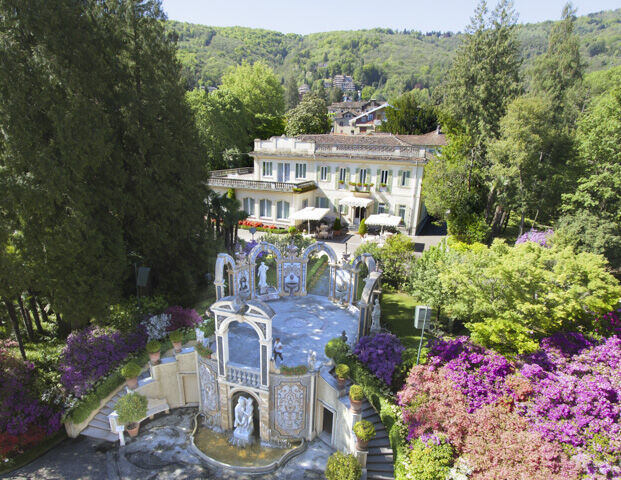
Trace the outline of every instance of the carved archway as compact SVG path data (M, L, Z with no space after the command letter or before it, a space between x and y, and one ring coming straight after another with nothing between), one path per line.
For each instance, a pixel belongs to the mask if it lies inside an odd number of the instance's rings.
M258 255L263 252L271 252L276 256L277 280L277 284L276 288L279 293L282 289L282 264L283 256L279 249L274 245L264 241L262 241L252 249L248 256L248 261L251 267L252 274L250 280L251 299L256 297L256 260Z
M214 284L216 291L216 299L219 300L225 296L224 285L225 281L224 274L224 270L225 266L229 266L228 283L231 295L235 295L237 292L237 286L233 277L232 272L235 270L236 266L235 260L229 255L225 253L218 254L215 266L215 279Z
M329 280L328 297L333 300L335 299L336 273L337 261L338 261L337 256L333 249L324 242L315 242L305 249L301 257L304 261L302 268L302 281L303 295L307 294L306 288L308 263L309 256L313 253L323 251L328 255L329 259L329 269L330 267Z

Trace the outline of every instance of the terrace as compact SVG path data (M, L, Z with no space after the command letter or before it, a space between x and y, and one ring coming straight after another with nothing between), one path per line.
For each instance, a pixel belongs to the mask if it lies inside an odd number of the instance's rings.
M317 187L314 181L291 182L283 182L254 180L254 167L245 167L242 168L212 171L209 179L207 183L209 187L221 187L238 189L263 190L294 193L300 193L312 190Z

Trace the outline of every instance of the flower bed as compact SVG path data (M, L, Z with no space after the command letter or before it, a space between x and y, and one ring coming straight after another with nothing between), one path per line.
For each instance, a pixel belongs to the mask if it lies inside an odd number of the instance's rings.
M238 222L239 228L246 229L254 228L258 231L269 232L277 234L289 233L287 228L279 227L273 224L265 224L259 221L246 220L242 220Z
M526 478L567 479L579 478L600 479L617 478L621 473L621 466L618 453L621 449L621 406L621 338L613 337L600 344L579 334L559 334L542 341L540 351L512 362L493 352L473 345L464 337L453 340L439 340L431 344L428 365L413 367L405 385L398 395L412 448L420 448L419 440L425 435L437 433L445 434L474 479L503 478L508 480ZM410 467L406 461L401 467L406 470Z
M356 345L353 353L379 378L384 381L387 385L391 385L392 377L396 367L402 362L401 354L405 349L399 340L395 335L384 333L380 333L373 336L368 336L362 337Z

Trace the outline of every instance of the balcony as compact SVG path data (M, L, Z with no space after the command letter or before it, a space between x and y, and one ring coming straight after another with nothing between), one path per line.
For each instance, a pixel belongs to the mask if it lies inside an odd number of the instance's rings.
M263 181L253 179L253 167L244 167L246 168L212 171L207 184L211 187L221 187L237 189L258 190L263 190L290 193L301 193L313 190L317 187L314 181L306 181L294 183L289 182Z
M260 374L259 369L255 369L248 367L227 365L227 371L226 380L231 383L245 386L253 388L261 388L260 379Z

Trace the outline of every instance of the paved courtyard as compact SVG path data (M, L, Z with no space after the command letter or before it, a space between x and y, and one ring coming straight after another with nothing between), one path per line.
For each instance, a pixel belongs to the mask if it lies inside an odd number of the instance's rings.
M68 440L30 464L5 477L18 480L50 480L54 479L89 480L222 479L307 480L324 479L323 473L327 459L333 450L319 440L312 441L304 453L294 458L274 473L255 475L240 474L231 470L215 468L204 464L190 449L190 435L196 408L181 408L172 411L169 415L161 415L152 421L145 421L141 426L140 435L135 439L128 441L124 448L108 442L101 443L86 437Z

